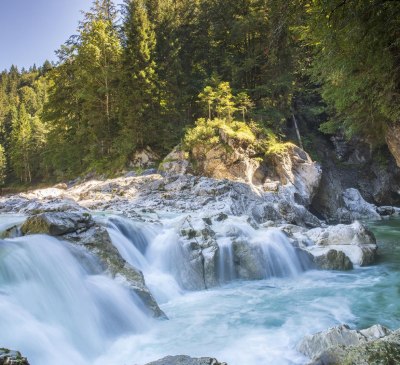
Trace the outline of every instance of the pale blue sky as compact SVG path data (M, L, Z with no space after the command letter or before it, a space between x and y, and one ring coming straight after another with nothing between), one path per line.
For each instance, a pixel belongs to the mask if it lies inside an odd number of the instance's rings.
M55 50L68 39L70 35L75 34L78 23L82 18L81 10L89 10L92 0L0 0L0 71L10 67L13 64L17 65L19 69L23 67L28 68L34 64L41 65L47 59L52 61L56 61ZM122 3L122 0L117 0L116 3Z

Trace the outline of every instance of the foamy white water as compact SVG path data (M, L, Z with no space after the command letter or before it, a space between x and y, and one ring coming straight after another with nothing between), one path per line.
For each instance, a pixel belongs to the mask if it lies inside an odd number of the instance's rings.
M140 310L136 300L126 289L103 275L95 259L81 250L46 236L32 236L0 242L0 345L19 350L28 357L32 365L76 364L81 365L141 364L169 355L213 356L232 365L274 364L278 365L303 364L308 361L296 351L297 342L306 335L344 322L361 329L377 322L395 329L400 326L400 294L397 288L400 277L399 221L386 221L375 223L382 258L378 265L347 272L304 271L303 263L285 242L278 244L281 237L277 231L257 231L240 224L240 219L231 225L219 224L217 231L217 240L221 248L225 243L229 248L229 237L234 234L249 238L249 243L260 248L266 260L272 260L274 266L266 265L266 279L252 282L236 281L214 289L197 292L185 292L176 277L174 262L183 258L175 229L179 216L166 221L164 227L117 221L110 225L110 232L117 247L127 260L135 260L144 272L147 283L162 303L161 307L169 317L168 321L148 319ZM266 240L267 233L273 236ZM281 261L272 258L286 258Z

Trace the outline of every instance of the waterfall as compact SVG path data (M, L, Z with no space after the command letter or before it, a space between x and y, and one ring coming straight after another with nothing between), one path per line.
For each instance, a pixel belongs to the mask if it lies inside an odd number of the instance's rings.
M191 244L198 246L198 238L186 239L179 234L186 217L176 217L172 219L164 219L163 225L131 221L125 218L114 216L107 221L109 233L115 246L123 258L143 272L148 286L159 302L163 303L181 294L183 289L200 289L204 288L205 265L198 253L199 247L192 248ZM243 217L230 217L225 221L212 226L216 234L215 240L219 250L215 254L214 276L217 283L224 284L237 279L263 279L273 277L294 277L312 266L308 258L301 255L291 244L285 234L277 229L269 228L254 229ZM201 219L195 222L202 223Z
M298 254L296 250L291 244L285 234L276 229L263 230L258 231L251 241L252 244L260 245L262 252L262 260L265 274L265 278L274 277L292 277L297 275L311 267L311 263L308 258Z
M139 299L127 289L108 277L102 275L102 270L96 259L78 247L74 247L49 236L37 235L0 241L0 342L2 346L22 350L33 364L86 365L98 356L106 346L120 336L125 334L144 331L150 326L151 320L141 311Z
M229 282L237 278L235 270L234 257L232 243L231 239L228 237L223 237L217 240L219 249L218 270L217 276L221 284Z
M161 230L157 225L148 223L136 222L120 217L115 216L108 219L108 231L112 241L122 257L129 263L142 271L145 277L146 283L158 302L163 303L181 294L182 290L179 285L173 274L173 265L170 264L175 261L184 261L179 258L175 259L176 252L180 250L180 246L173 230Z
M274 228L265 228L255 229L242 218L238 217L231 217L222 225L216 226L217 238L217 242L219 247L218 268L218 279L220 283L225 283L238 278L249 279L266 279L272 277L293 277L312 267L312 263L307 256L303 255L295 248L294 248L285 234L279 230Z

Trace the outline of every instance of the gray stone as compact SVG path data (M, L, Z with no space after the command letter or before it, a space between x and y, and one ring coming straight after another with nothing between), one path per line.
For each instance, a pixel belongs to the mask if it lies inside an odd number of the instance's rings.
M320 255L314 257L314 262L319 269L328 270L340 270L344 271L353 269L353 265L351 261L343 252L332 249L325 254Z
M29 234L48 234L54 236L60 236L65 234L87 229L94 224L90 214L86 213L64 212L47 212L28 217L26 221L22 224L21 230L24 235Z
M386 329L387 334L378 338L370 338L358 344L350 345L345 344L328 348L318 356L314 358L310 365L392 365L400 363L400 332L399 330L392 333Z
M380 325L376 325L368 329L362 331L352 330L346 325L339 325L341 326L334 327L322 332L307 336L302 340L298 346L298 351L310 358L317 358L326 351L331 348L336 348L339 346L349 347L350 346L358 346L377 339L382 338L391 334L390 330Z

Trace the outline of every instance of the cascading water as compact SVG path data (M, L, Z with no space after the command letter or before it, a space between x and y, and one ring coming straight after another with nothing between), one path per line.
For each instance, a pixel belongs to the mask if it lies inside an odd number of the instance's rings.
M169 263L174 260L173 256L179 248L175 234L173 230L162 231L157 225L131 221L121 217L113 217L108 220L108 231L113 243L118 250L120 254L128 263L141 270L144 274L147 285L159 303L165 302L181 294L181 289L171 273L172 269Z
M92 256L80 249L61 242L54 238L42 235L37 235L8 240L0 241L0 342L3 346L23 350L32 364L87 365L100 354L107 345L123 334L139 332L148 328L151 322L139 308L140 301L128 290L102 274L100 266Z
M256 229L251 226L241 218L232 217L223 225L216 226L217 240L219 248L218 275L221 283L229 282L240 277L238 268L241 264L240 250L240 246L245 249L247 258L251 260L253 274L258 278L283 277L293 277L308 269L312 268L312 264L307 255L303 255L295 249L286 236L280 230L272 228L264 228Z
M189 245L179 234L183 224L187 221L187 217L178 217L164 220L164 226L148 223L136 222L120 217L115 216L108 219L109 232L113 243L124 259L134 266L143 271L147 283L158 301L165 302L175 297L182 292L181 288L198 288L204 285L203 273L199 272L198 262L192 263L192 256ZM248 254L257 268L252 270L256 278L295 276L310 267L310 263L299 255L283 233L275 229L254 229L242 218L231 217L223 223L212 227L216 233L216 242L218 246L216 272L217 282L225 284L241 277L240 272L240 259L235 251L235 242L243 242L244 246L248 247ZM192 241L197 243L195 236Z
M185 354L193 356L213 356L232 365L272 364L277 365L300 365L309 362L295 350L297 343L305 335L342 323L364 328L378 322L396 329L400 324L396 316L399 311L400 300L396 285L399 281L400 252L397 244L399 223L390 231L384 227L384 232L391 232L392 241L387 251L384 244L380 246L386 264L357 269L351 273L310 271L298 276L309 265L280 231L272 229L254 229L244 219L231 217L221 223L213 224L218 251L225 246L229 249L217 257L216 265L227 268L220 280L225 286L197 292L185 292L180 288L182 275L195 275L186 265L191 258L186 249L191 240L185 240L179 235L183 217L162 218L163 225L135 222L120 218L108 220L110 234L114 243L124 257L141 269L152 292L163 301L162 308L169 318L168 322L146 318L130 291L102 274L102 269L94 257L82 249L46 236L31 236L0 241L0 345L19 350L28 357L31 365L71 365L143 364L168 355ZM249 252L256 254L247 258L250 263L255 263L266 280L226 282L239 277L243 256Z

